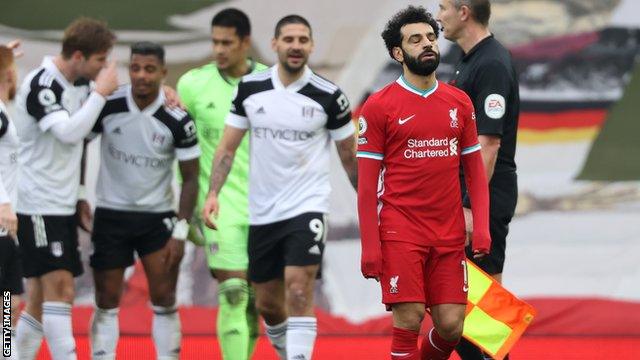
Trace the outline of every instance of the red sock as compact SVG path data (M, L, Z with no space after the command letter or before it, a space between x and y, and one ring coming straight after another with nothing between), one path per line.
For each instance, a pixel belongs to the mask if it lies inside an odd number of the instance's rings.
M435 328L431 328L431 329L425 338L423 338L421 350L421 360L448 360L452 352L459 341L451 342L442 339L438 333Z
M391 356L391 360L420 360L420 352L418 348L417 343L419 332L395 327L393 327L392 335Z

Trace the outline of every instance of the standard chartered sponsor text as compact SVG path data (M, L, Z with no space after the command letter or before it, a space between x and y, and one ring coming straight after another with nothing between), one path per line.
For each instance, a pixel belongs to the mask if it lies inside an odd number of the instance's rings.
M113 144L108 144L108 151L111 157L116 160L121 161L127 164L142 168L156 168L169 167L172 163L172 159L164 159L154 158L143 155L131 154L116 148Z
M428 139L407 139L407 148L404 152L404 157L408 159L415 159L430 158L445 157L457 155L457 139L453 138L452 139L446 138L432 138Z

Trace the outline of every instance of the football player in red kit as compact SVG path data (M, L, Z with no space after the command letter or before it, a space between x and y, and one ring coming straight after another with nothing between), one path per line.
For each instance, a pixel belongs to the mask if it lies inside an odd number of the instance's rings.
M467 300L467 284L465 254L465 228L459 179L459 166L463 165L466 183L471 198L474 221L473 238L474 256L481 257L489 252L491 242L488 223L488 186L476 131L474 109L469 97L459 89L437 81L435 73L440 57L437 41L439 29L435 20L424 8L411 6L396 14L387 24L382 36L391 57L403 65L403 76L368 98L359 120L358 161L359 172L358 193L358 208L362 241L361 267L364 277L377 279L381 282L383 302L393 313L394 324L391 359L448 359L462 333L465 307ZM418 348L418 333L427 308L435 324Z

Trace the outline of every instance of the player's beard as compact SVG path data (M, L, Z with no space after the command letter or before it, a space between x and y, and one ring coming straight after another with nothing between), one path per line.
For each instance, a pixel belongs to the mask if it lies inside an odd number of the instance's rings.
M305 58L299 65L295 66L293 66L289 65L288 61L288 53L285 58L281 63L283 67L287 72L291 74L295 74L300 72L304 69L306 64L307 64L308 58Z
M434 51L428 50L424 51L417 57L413 57L402 49L404 59L404 63L411 72L417 75L423 76L427 76L432 74L437 68L439 64L440 60L440 54ZM435 59L430 59L425 61L421 61L418 59L428 52L431 52L435 54Z

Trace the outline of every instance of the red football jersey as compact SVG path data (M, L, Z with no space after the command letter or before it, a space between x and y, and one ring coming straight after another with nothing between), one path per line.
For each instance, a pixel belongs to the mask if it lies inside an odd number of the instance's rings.
M358 157L377 159L383 161L378 188L378 207L380 239L402 241L431 246L448 246L462 244L465 238L465 229L462 208L459 174L461 156L480 150L475 123L475 116L472 102L462 90L438 81L431 90L423 91L414 88L401 77L396 81L370 96L363 107L359 123Z

